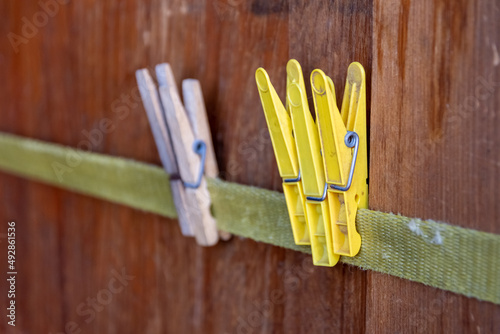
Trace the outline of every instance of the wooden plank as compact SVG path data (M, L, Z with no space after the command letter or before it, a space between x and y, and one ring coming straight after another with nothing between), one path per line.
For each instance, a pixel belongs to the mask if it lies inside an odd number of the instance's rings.
M374 46L371 124L370 206L374 209L418 217L445 221L457 225L500 234L500 206L496 205L500 183L500 138L497 133L498 120L495 115L500 103L500 72L497 48L500 42L500 25L497 18L498 5L493 1L459 1L449 5L438 1L375 1L373 22ZM370 286L367 304L367 332L479 332L500 332L500 306L467 298L385 275L369 273Z
M366 69L368 87L370 87L371 65L371 34L371 1L343 1L331 3L317 1L313 2L291 1L290 5L289 34L289 46L290 58L294 58L299 61L303 69L310 106L312 108L312 93L310 87L310 75L313 69L319 68L332 78L335 85L338 106L341 106L348 66L352 61L359 61ZM352 267L338 265L331 269L332 281L338 293L332 291L331 300L322 305L329 305L333 311L329 320L322 319L324 327L316 329L325 332L346 332L359 333L365 331L365 321L366 313L365 302L367 285L366 272ZM369 104L370 89L367 89L367 99ZM277 89L279 93L285 91Z

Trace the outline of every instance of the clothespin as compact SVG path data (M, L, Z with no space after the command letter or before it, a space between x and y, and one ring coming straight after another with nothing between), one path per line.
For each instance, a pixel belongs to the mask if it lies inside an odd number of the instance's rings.
M188 80L183 82L183 89L186 102L186 111L181 102L172 72L168 64L161 64L156 67L156 73L160 88L159 93L149 73L145 68L136 72L137 81L152 130L164 168L171 176L170 182L175 205L178 213L182 234L188 236L194 236L200 245L209 246L216 244L219 238L215 221L210 212L210 199L204 176L207 172L213 177L217 176L218 171L213 148L200 86L196 80ZM227 239L228 235L224 232L223 239Z
M323 159L328 187L328 195L332 225L334 253L347 256L354 256L358 253L361 246L361 238L356 229L355 221L357 208L368 208L368 183L366 123L366 90L365 73L361 64L355 62L349 65L341 113L339 113L336 103L333 82L320 70L314 70L311 75L311 84L316 112L317 121L319 125Z
M292 132L292 123L289 115L283 106L274 88L270 82L267 72L260 67L256 72L256 81L269 130L280 175L283 180L283 187L295 243L299 245L310 245L310 239L309 228L307 224L305 208L305 198L303 194L303 187L299 167L295 142Z
M287 100L292 118L295 139L303 182L304 196L306 196L306 206L307 220L310 230L313 261L314 265L333 266L339 261L339 255L334 254L333 248L330 214L321 150L318 129L309 110L303 76L300 64L292 58L287 65Z
M326 197L325 179L320 149L318 131L310 113L305 92L305 86L301 68L297 60L289 60L287 67L287 113L268 77L264 69L259 68L256 73L256 80L271 136L276 157L281 175L284 179L284 190L295 239L297 244L310 244L312 249L313 261L315 265L332 266L338 262L339 256L333 253L333 248L328 201ZM290 198L288 177L298 175L300 180L295 182L297 198ZM305 224L297 225L297 215L293 212L298 207L297 203L302 204L301 211L306 214L300 217L305 220ZM306 227L308 231L308 240L297 238L298 230L302 232ZM287 170L286 167L297 167L297 161L300 170Z
M363 68L359 63L354 63L349 67L346 88L342 106L342 114L337 109L333 81L320 70L313 71L311 78L316 116L316 125L309 110L302 71L299 63L292 59L287 63L287 98L285 110L264 69L260 68L256 71L256 81L271 137L280 175L284 180L284 191L296 244L311 244L314 265L333 266L338 262L340 255L353 256L360 250L361 238L356 230L355 221L357 208L368 208L366 125L366 97L365 76ZM295 197L290 196L288 179L293 178ZM305 224L297 219L297 208L304 214ZM308 238L301 238L307 233L306 226L309 231Z
M177 163L168 131L163 112L163 110L156 86L147 69L141 69L136 72L136 77L139 89L148 118L153 135L160 157L163 166L166 172L170 175L179 175ZM188 198L181 180L174 180L170 179L170 184L173 196L174 203L178 213L178 219L182 234L185 236L194 236L192 225L187 215L188 212L187 207L196 205L193 198Z

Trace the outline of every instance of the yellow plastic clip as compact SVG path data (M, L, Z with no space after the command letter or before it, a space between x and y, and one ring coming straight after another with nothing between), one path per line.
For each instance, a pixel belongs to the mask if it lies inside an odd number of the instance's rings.
M341 113L337 108L334 85L331 79L320 70L314 70L310 77L317 119L316 126L309 110L302 71L299 63L292 59L287 63L287 89L286 110L281 102L265 70L260 67L256 72L256 81L271 137L280 174L283 179L283 186L296 244L311 244L314 265L333 266L338 262L340 255L354 256L359 252L361 245L361 237L356 230L355 221L357 208L368 208L366 114L366 86L364 68L358 63L353 63L349 66Z
M322 153L328 188L328 199L330 208L334 253L347 256L354 256L358 253L361 246L361 237L356 230L355 221L357 208L368 208L367 161L366 114L366 90L365 73L361 64L356 62L349 65L341 113L339 113L335 99L333 82L320 70L314 70L311 76L311 83L322 147Z
M330 212L326 192L325 174L321 154L321 147L317 127L309 110L303 76L300 64L292 58L287 65L287 104L291 114L300 168L302 175L304 196L306 196L306 215L310 233L313 262L315 265L328 266L333 266L339 261L339 256L333 253L332 233L330 222Z
M283 188L291 222L294 239L296 244L301 245L310 245L309 229L307 225L306 214L304 209L305 205L305 198L303 194L302 182L298 162L296 148L292 132L292 123L289 115L283 106L275 90L270 81L268 74L263 68L259 68L256 72L255 77L269 130L280 175L283 179Z

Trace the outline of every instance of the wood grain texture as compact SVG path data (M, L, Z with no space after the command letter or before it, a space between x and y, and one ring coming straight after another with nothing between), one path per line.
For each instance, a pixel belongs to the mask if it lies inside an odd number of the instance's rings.
M409 216L445 221L457 225L500 234L500 207L496 203L499 197L500 138L496 129L500 104L500 71L497 47L500 42L500 24L497 18L499 7L495 1L404 1L374 1L373 44L370 179L370 207L377 210L396 212ZM377 273L369 273L369 290L367 302L367 328L372 332L405 332L410 328L417 332L495 333L500 331L500 306L471 299Z
M359 60L366 68L368 83L367 98L371 95L370 164L370 206L375 209L452 222L458 225L498 233L499 147L497 131L498 88L482 82L500 82L498 48L500 44L496 4L493 0L457 3L394 1L252 1L232 0L114 1L99 2L87 0L62 5L16 53L7 38L0 45L0 73L4 78L0 95L3 104L0 130L30 137L157 164L161 164L136 86L134 70L169 61L180 88L180 79L191 77L201 82L221 175L227 180L277 190L281 184L254 81L254 72L260 65L267 69L280 97L284 98L286 61L293 56L300 62L306 75L319 66L335 81L337 97L342 97L348 63ZM183 333L408 332L499 332L500 307L391 277L340 264L333 268L313 268L309 256L235 237L212 248L201 248L190 238L182 238L177 222L0 173L0 233L6 233L6 221L17 221L18 311L16 331L0 321L0 333L71 333L66 327L72 320L82 333ZM24 16L29 22L41 8L37 2L0 1L0 32L22 34ZM135 277L107 300L115 270ZM93 298L102 302L93 316L85 312ZM6 309L6 285L0 284L0 309ZM103 132L102 119L109 119L113 127ZM5 251L0 252L0 261L6 263Z

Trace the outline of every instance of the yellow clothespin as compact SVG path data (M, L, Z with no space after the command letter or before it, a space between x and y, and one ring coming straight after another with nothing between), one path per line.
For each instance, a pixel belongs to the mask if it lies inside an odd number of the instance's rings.
M292 132L292 123L289 115L283 106L274 88L270 82L268 74L263 68L259 68L256 72L255 77L269 130L280 175L283 179L283 188L291 223L295 243L299 245L306 245L310 244L309 229L307 225L305 209L305 198L303 194L302 182L299 167L296 148Z
M333 266L339 261L339 256L333 253L332 233L330 222L330 213L327 196L327 192L318 129L309 110L303 76L300 64L292 58L287 65L287 101L291 113L300 169L302 173L303 191L306 198L306 215L310 233L313 261L314 265Z
M338 262L339 256L333 253L333 249L328 202L326 198L325 180L318 133L308 107L303 76L299 63L295 60L289 60L287 67L287 109L284 108L264 69L259 68L256 73L256 79L264 111L271 136L280 174L284 179L284 190L296 244L311 244L314 265L333 266ZM294 192L290 191L289 178L293 178ZM297 221L297 208L300 208L301 217L300 225ZM307 239L299 237L307 234ZM296 196L291 198L290 193Z
M356 62L349 65L341 113L339 113L335 99L333 82L320 70L314 70L311 76L311 84L320 134L324 165L328 187L328 196L332 225L334 253L347 256L354 256L358 253L361 246L361 237L356 230L355 221L357 208L368 208L367 161L366 114L366 90L365 73L361 64Z

